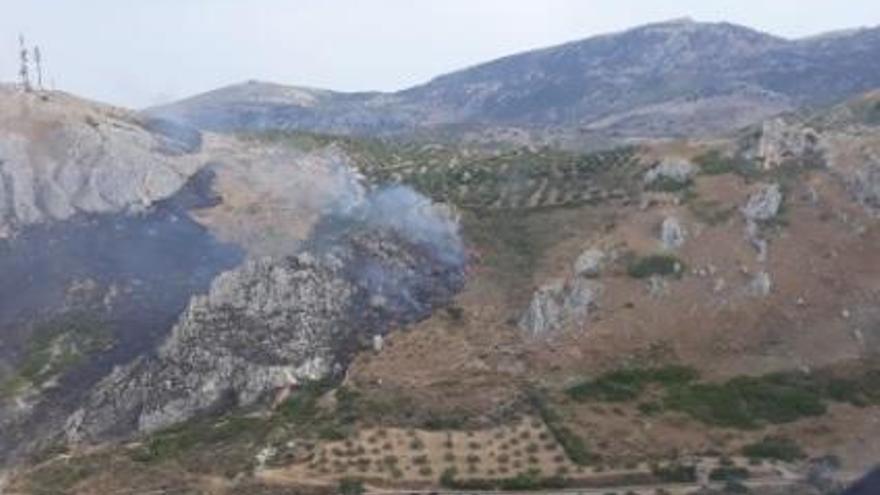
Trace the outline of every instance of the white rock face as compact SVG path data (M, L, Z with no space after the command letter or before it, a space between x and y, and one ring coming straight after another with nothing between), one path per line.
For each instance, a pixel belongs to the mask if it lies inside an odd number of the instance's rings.
M167 147L167 136L149 131L146 123L130 112L86 102L61 93L25 93L7 86L0 86L0 237L9 236L19 227L50 221L67 219L79 212L88 213L116 212L142 209L177 192L202 163L197 154L180 153Z
M595 310L602 291L602 285L596 281L577 277L567 283L560 279L553 280L536 291L527 310L520 320L519 325L520 329L532 337L543 337L569 326L583 324L588 316Z
M660 238L663 248L669 250L674 250L679 248L685 243L687 235L686 230L678 219L673 216L665 218L661 225L661 229Z
M753 295L761 297L766 297L771 293L772 287L772 279L768 272L760 272L754 276L749 285L750 290Z
M764 221L769 220L777 216L782 205L783 197L779 184L773 183L771 184L762 184L750 195L746 204L742 209L743 215L750 221Z
M409 244L391 231L354 233L326 252L276 258L269 257L252 260L215 278L207 295L194 296L165 341L154 355L143 356L102 379L91 391L80 411L70 416L64 435L71 440L106 438L135 431L154 431L217 408L232 397L238 405L250 405L269 393L302 381L321 379L342 370L354 352L366 339L389 330L390 322L406 323L426 317L438 304L445 304L463 283L463 264L453 264L424 249L424 244ZM370 291L384 291L387 303L380 309L368 305ZM380 276L388 286L372 287L366 282Z
M880 210L880 163L869 163L855 172L849 180L849 188L857 200L865 206L875 211Z
M574 264L573 269L576 276L592 278L599 276L601 272L605 259L605 254L602 250L595 248L590 248L583 252L577 259Z
M684 159L665 159L646 172L644 178L644 184L649 185L662 180L683 184L690 180L696 174L697 170L696 166Z
M761 136L758 151L764 169L770 169L780 166L792 157L803 157L808 155L821 153L824 145L821 134L815 130L796 122L788 122L783 118L774 118L763 123Z

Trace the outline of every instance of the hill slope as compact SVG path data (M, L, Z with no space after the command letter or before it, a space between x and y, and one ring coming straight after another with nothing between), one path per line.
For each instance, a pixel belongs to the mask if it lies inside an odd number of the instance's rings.
M735 129L780 112L805 105L828 104L880 86L880 68L871 62L880 51L880 29L874 28L790 41L736 25L681 20L651 25L506 57L436 78L426 84L394 93L335 93L252 82L226 88L151 110L155 113L178 118L205 129L220 130L290 129L340 133L384 134L443 128L469 129L486 126L565 130L628 137L706 135Z

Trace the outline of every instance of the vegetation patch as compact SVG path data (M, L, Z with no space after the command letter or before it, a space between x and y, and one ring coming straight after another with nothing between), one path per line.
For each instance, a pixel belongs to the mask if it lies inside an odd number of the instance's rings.
M204 451L218 453L223 445L239 445L245 437L249 440L261 439L265 433L265 422L260 419L234 416L230 416L219 419L209 420L194 420L162 431L150 436L139 446L129 453L131 459L139 462L150 463L172 460L180 460L193 452ZM244 465L251 464L250 455L241 455Z
M845 402L859 406L880 404L880 371L872 370L847 377L836 376L828 372L800 373L777 373L754 377L737 377L721 383L698 382L696 372L690 368L673 366L659 369L626 369L609 372L571 387L566 391L568 396L577 401L627 402L642 399L648 384L659 385L659 396L654 400L641 402L638 408L646 414L658 414L667 410L682 412L706 424L745 429L757 428L765 424L779 424L825 414L828 401ZM765 444L752 446L761 458L773 454L789 457L798 454L794 447L778 440L768 439Z
M672 365L666 367L656 368L637 368L612 371L601 375L595 379L583 382L568 389L567 394L573 399L584 402L593 400L611 402L618 402L634 400L640 396L646 386L653 383L669 387L686 384L698 378L698 373L692 368L684 366Z
M800 446L793 440L787 437L775 436L764 437L761 441L747 445L742 450L742 454L752 459L760 459L779 460L787 462L792 462L806 457L806 455Z
M341 495L361 495L366 492L363 482L360 480L352 478L344 478L339 482L338 489L338 493Z
M665 466L653 466L652 471L654 476L663 482L670 483L692 483L697 481L697 472L696 467L692 465L676 464Z
M731 173L747 177L752 177L758 174L759 170L754 162L740 157L726 155L718 150L711 150L695 158L694 161L700 168L700 172L705 175L719 175Z
M672 276L679 277L684 271L684 264L675 256L668 254L654 254L642 257L636 257L627 264L627 272L630 277L641 279L653 276Z
M0 381L0 398L13 396L29 386L37 387L79 365L90 355L109 348L113 343L112 333L105 324L84 313L75 313L58 316L35 327L32 336L25 349L23 358L12 375Z
M880 124L880 101L876 101L865 106L864 116L863 119L866 124L875 126Z
M542 393L537 391L532 391L529 395L530 402L536 410L556 440L562 447L569 459L574 463L581 466L595 463L600 460L599 456L590 450L583 439L573 431L565 425L558 413L551 407Z
M736 206L726 206L722 203L716 200L711 200L695 199L687 203L689 209L696 219L708 225L713 226L722 225L732 218L737 210Z
M739 428L754 428L763 423L787 423L804 417L819 416L827 411L821 396L814 391L791 382L780 376L773 375L764 377L739 377L720 384L699 384L671 389L665 403L668 408L686 413L704 423Z
M649 191L664 192L670 192L668 193L684 191L690 188L693 184L692 180L689 179L684 181L674 179L666 177L660 177L645 186L645 189Z
M747 468L734 466L719 466L719 467L712 469L709 474L709 479L713 481L717 481L736 482L747 479L749 478L751 473Z
M494 490L513 491L535 491L561 489L570 486L570 481L564 477L558 476L547 477L542 475L538 469L532 469L512 477L492 479L458 479L456 468L449 468L443 472L440 478L440 485L449 489L460 490L490 491Z

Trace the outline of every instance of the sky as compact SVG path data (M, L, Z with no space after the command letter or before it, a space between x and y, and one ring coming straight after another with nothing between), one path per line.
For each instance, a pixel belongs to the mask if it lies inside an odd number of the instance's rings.
M17 39L19 32L42 49L47 71L56 88L94 99L134 108L151 106L250 79L346 91L395 90L422 83L438 75L510 54L646 24L687 16L699 21L730 21L793 39L828 31L880 24L880 0L427 0L0 0L0 82L17 78Z

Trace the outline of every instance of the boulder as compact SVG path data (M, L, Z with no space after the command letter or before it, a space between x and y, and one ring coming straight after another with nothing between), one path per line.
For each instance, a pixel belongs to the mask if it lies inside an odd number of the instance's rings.
M644 185L650 185L659 182L665 181L682 184L687 183L696 174L697 170L696 166L690 162L686 160L678 158L667 158L662 161L647 171L644 176Z
M528 308L519 321L519 328L528 335L532 337L543 337L570 326L583 324L587 318L595 309L603 287L598 281L577 277L566 283L560 279L554 280L539 288L534 294Z
M743 214L748 221L767 221L777 216L781 208L783 200L783 196L779 184L775 183L769 184L762 184L750 195L746 203L741 210Z
M660 238L663 248L669 250L674 250L680 248L684 243L686 239L687 233L685 229L677 218L673 216L669 216L664 219L661 225Z
M880 210L880 163L870 163L856 171L849 180L849 188L856 200L866 207L872 210Z
M595 248L589 248L582 253L577 259L574 264L573 269L576 276L581 277L594 278L600 275L605 259L605 254L602 250Z
M821 162L825 145L821 133L799 122L792 121L782 118L770 119L762 124L761 135L757 153L764 169L771 169L795 161L815 163Z
M772 289L772 279L768 272L759 272L754 276L749 284L749 290L754 296L765 297L769 295Z

